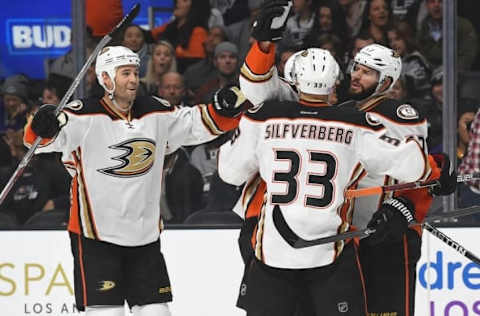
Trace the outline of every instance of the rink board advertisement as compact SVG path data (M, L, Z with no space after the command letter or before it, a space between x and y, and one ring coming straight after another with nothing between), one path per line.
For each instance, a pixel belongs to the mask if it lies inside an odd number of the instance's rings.
M5 44L0 46L0 77L6 77L13 74L24 73L33 78L44 79L44 59L52 59L63 55L71 49L71 31L72 24L71 1L46 0L40 1L19 0L5 2L0 13L0 42ZM173 7L173 0L122 0L124 14L133 7L135 3L141 3L141 11L133 23L148 27L148 6L167 8ZM163 24L170 18L171 12L155 14L155 25Z
M162 247L170 274L174 298L171 308L173 315L218 316L239 316L245 314L235 307L235 303L243 268L237 244L238 230L167 230L162 236ZM0 232L0 315L18 316L29 315L80 315L74 305L72 262L68 234L63 231L50 231L22 232ZM480 315L480 267L472 263L434 237L425 232L422 257L417 267L418 274L416 304L416 315L425 316L469 316ZM450 228L441 230L473 253L480 254L480 245L478 239L480 228Z

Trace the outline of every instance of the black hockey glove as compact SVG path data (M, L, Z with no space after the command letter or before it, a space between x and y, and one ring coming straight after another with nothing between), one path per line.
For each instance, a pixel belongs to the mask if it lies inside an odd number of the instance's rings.
M415 215L413 204L405 198L401 197L394 198L384 201L379 209L373 214L372 218L368 224L367 227L371 229L375 229L375 233L368 237L368 243L373 246L385 242L398 242L407 230L409 224L415 220L414 213Z
M280 40L283 34L292 4L292 0L265 0L262 5L259 15L253 23L252 36L254 38L258 41L269 41L274 42Z
M55 116L56 105L44 104L39 109L34 116L31 125L31 127L35 134L43 138L52 138L59 132L62 127L66 124L67 118L65 114L61 112L58 116Z
M439 185L431 187L430 192L434 195L448 195L452 193L456 190L457 180L457 176L455 171L450 172L450 160L448 155L444 153L438 154L431 154L437 164L441 170L440 176L437 180Z
M244 111L251 107L251 104L245 97L238 87L234 86L227 86L220 89L214 94L213 101L213 105L215 109L220 115L233 118L239 115Z

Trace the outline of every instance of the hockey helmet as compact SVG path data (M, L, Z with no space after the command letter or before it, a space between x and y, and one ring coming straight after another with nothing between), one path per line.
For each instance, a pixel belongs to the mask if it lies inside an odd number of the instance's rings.
M310 48L296 53L289 57L285 65L285 79L297 87L299 91L306 93L318 95L328 95L333 91L340 72L340 67L328 50L317 48Z
M97 78L100 84L107 92L112 93L115 89L115 79L116 71L119 66L133 65L139 68L140 64L140 60L137 54L130 49L126 47L122 46L107 46L99 53L96 59L96 63L95 70ZM111 90L107 89L102 77L103 72L107 73L111 79L113 83L113 87Z
M402 67L401 57L393 50L384 46L377 44L370 44L361 49L355 56L354 59L355 64L360 64L375 70L379 72L379 78L375 92L379 90L387 78L389 77L393 80L390 85L384 92L386 92L390 90L398 79L400 75ZM356 67L352 67L352 73Z

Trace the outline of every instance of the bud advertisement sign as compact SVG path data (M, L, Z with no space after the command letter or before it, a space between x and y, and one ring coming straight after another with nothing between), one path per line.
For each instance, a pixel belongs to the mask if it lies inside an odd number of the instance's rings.
M45 79L45 62L50 59L54 59L65 54L71 49L72 23L71 1L63 1L51 0L37 1L19 0L5 2L3 8L0 12L0 42L5 44L0 46L0 78L4 78L14 74L23 73L33 78ZM134 22L144 27L148 26L148 6L168 8L172 7L173 0L145 0L141 1L127 0L122 0L124 14L137 2L141 4L141 10ZM162 24L169 19L170 13L163 12L155 14L155 25Z

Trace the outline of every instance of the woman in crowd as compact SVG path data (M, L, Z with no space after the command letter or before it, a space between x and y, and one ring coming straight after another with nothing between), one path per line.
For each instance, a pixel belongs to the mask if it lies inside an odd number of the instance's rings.
M393 21L392 11L390 7L389 1L383 0L371 0L367 2L367 5L364 12L362 25L360 33L369 33L374 39L376 43L386 46L388 46L388 42L387 31Z
M172 45L168 41L160 40L153 44L152 53L147 63L147 67L146 74L142 79L141 77L141 82L145 84L147 92L147 94L156 94L158 89L159 84L163 75L168 72L177 72L177 63L175 55L175 51Z
M210 5L208 0L175 0L175 4L173 14L174 20L152 30L153 39L167 39L175 48L175 53L178 64L178 71L181 73L190 65L206 56L203 43L207 37L207 26L210 13Z

